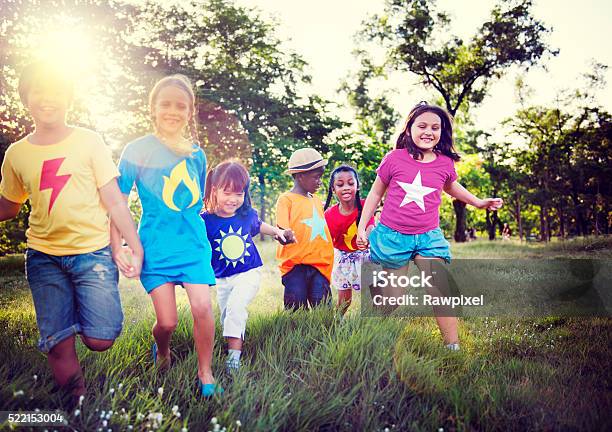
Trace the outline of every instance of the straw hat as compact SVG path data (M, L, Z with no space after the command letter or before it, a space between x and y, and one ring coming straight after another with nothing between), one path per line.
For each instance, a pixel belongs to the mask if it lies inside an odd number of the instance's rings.
M285 171L289 174L292 174L310 171L323 166L327 165L327 160L323 158L319 152L312 148L303 148L295 151L291 156L289 160L288 169Z

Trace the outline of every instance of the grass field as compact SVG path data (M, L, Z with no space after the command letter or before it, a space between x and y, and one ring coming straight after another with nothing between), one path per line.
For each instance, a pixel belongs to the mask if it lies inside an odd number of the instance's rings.
M343 321L333 310L322 308L310 313L287 313L282 310L282 289L270 241L258 245L266 264L261 290L251 306L243 357L244 367L233 379L222 370L225 348L217 321L214 366L216 375L227 391L222 398L209 401L199 399L196 390L196 361L191 334L191 319L185 294L177 287L180 321L171 346L177 360L165 376L153 370L150 354L154 317L151 301L136 281L121 280L121 293L125 314L124 331L113 347L105 353L91 353L80 344L78 348L88 386L88 394L78 411L68 409L67 400L54 387L44 356L36 350L37 328L30 296L23 274L22 257L3 257L0 264L0 410L66 409L70 427L79 430L182 430L199 431L304 430L377 431L432 430L611 430L612 401L612 320L608 318L559 318L523 319L469 318L461 321L462 351L455 353L444 350L433 318L361 318L357 300ZM597 238L548 244L480 241L452 246L454 258L514 258L581 257L612 258L612 239Z

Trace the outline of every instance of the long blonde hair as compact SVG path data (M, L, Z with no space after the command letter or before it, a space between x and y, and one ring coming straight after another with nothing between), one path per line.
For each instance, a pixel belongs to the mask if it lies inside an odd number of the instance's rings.
M198 150L193 148L194 143L200 146L200 143L198 134L196 117L197 113L197 109L194 91L190 81L185 75L179 74L173 74L160 79L153 87L149 95L149 105L151 112L152 120L154 128L156 128L153 112L154 106L159 93L164 88L170 86L174 86L186 92L190 98L191 106L190 120L188 124L190 136L176 144L171 144L161 141L175 153L181 156L189 156Z

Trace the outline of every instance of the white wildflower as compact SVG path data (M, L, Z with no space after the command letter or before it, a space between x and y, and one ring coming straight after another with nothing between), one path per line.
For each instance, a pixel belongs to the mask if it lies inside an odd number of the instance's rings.
M74 416L77 417L80 415L80 411L81 410L77 409L74 411Z
M159 387L157 391L158 395L161 396L163 395L163 387Z
M13 393L13 397L23 396L24 395L24 391L23 390L19 390L14 392Z
M215 423L216 425L218 421L216 417L213 417L211 420L211 422L214 426Z
M112 388L109 390L109 392L111 395L114 394L115 390L116 389Z

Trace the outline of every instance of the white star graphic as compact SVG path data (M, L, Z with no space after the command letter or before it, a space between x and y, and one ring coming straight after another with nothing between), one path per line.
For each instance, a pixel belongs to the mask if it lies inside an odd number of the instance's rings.
M414 202L425 212L424 196L436 191L436 189L430 187L422 186L421 175L420 170L416 176L412 183L408 183L397 181L399 185L406 193L406 194L400 206L401 207L411 202Z

